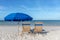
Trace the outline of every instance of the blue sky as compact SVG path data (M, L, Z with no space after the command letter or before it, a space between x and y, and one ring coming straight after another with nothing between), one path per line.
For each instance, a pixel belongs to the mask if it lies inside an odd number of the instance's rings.
M0 0L0 20L4 20L4 17L9 14L12 13L20 12L25 13L29 15L35 19L33 20L60 20L60 0Z

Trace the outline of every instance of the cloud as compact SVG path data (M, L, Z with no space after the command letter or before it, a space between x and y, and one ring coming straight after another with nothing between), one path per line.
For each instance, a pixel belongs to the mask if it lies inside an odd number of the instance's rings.
M2 11L6 9L6 7L0 5L0 11Z
M3 6L0 6L0 10L4 8Z

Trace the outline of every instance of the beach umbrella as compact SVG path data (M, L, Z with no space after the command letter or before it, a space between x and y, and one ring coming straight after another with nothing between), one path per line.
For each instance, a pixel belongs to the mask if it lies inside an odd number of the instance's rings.
M22 13L12 13L8 15L3 19L6 21L18 21L18 25L19 23L20 20L21 22L24 21L32 21L33 18L30 16L26 14ZM19 32L19 25L18 27L18 34Z
M8 15L3 19L6 21L31 21L33 18L30 16L26 14L22 13L12 13Z

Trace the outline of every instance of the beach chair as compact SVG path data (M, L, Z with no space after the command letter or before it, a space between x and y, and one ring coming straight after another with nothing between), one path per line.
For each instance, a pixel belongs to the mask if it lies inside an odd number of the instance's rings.
M39 33L42 32L43 23L41 22L36 22L35 25L34 31L35 33Z
M27 33L25 32L29 33L31 29L30 23L28 22L26 22L22 24L22 28L23 26L22 31L23 33Z

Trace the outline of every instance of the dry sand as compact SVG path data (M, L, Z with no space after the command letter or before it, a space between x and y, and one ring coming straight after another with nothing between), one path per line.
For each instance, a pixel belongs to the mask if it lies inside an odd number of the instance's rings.
M21 35L19 35L18 34L18 26L8 26L10 27L6 26L0 26L0 40L60 40L60 27L58 26L44 26L43 29L47 30L45 31L50 31L46 34L33 34L35 35L31 34L26 33L21 36ZM20 28L20 34L21 34L21 32L22 28L20 26L19 30Z

